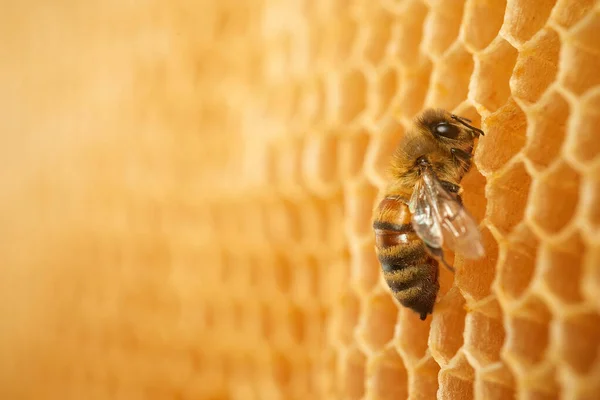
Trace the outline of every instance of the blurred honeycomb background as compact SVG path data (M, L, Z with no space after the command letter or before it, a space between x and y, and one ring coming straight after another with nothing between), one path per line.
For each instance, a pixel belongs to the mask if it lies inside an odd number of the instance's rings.
M0 17L0 160L0 399L21 399L365 399L597 399L600 392L600 5L594 0L239 0L28 1L4 3ZM425 323L391 300L374 254L370 215L386 184L388 159L413 116L432 105L472 118L486 131L475 153L476 168L464 179L466 205L481 224L488 258L475 262L455 258L456 276L442 270L440 302Z

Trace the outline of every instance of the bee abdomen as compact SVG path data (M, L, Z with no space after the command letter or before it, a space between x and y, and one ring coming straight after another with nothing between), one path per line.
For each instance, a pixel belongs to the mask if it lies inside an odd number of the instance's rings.
M426 252L422 242L416 240L412 243L397 246L377 252L379 260L382 266L384 277L394 296L402 305L411 309L418 313L423 320L432 312L439 288L438 277L438 264Z
M407 205L394 198L386 198L381 202L376 219L373 225L375 231L376 245L376 253L383 270L384 277L394 296L402 305L419 313L421 319L425 319L427 315L431 313L439 290L437 262L429 256L425 249L425 245L416 234L410 221L411 217Z

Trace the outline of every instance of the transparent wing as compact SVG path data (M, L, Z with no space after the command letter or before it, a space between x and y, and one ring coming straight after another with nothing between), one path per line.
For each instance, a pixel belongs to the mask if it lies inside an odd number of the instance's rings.
M409 206L412 216L412 224L418 236L428 245L435 248L441 248L443 241L443 234L439 219L436 217L434 207L435 197L433 197L430 188L425 185L423 181L419 181L416 186L410 199Z
M451 195L445 190L433 172L427 168L423 173L423 179L417 183L409 204L412 215L412 223L418 236L431 247L441 248L444 243L451 249L461 254L465 257L474 259L482 257L484 253L479 230L477 224L464 207Z
M430 169L426 169L423 173L422 186L424 186L429 198L434 219L436 219L441 229L442 242L452 250L462 255L466 258L476 259L481 258L484 254L484 249L481 240L481 235L476 222L464 207L451 195L442 186L435 175Z

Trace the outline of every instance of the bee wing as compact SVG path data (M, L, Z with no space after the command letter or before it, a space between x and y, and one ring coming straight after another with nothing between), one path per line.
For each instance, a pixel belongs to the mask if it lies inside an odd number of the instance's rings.
M426 185L423 180L419 180L414 190L409 203L409 209L412 215L412 224L418 236L428 245L435 248L441 248L443 243L443 236L441 224L435 213L435 197L432 196L431 188Z
M477 224L473 218L463 206L451 195L445 190L433 172L426 169L423 173L422 186L426 187L426 190L429 194L431 201L434 219L437 219L441 229L443 241L450 249L462 255L466 258L474 259L481 258L484 254L484 249L481 240L481 235Z

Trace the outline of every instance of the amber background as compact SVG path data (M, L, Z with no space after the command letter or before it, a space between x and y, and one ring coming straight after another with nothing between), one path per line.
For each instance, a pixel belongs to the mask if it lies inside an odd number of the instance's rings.
M371 0L123 1L3 1L0 26L0 399L429 399L596 399L600 390L600 133L600 7L595 1L557 0ZM434 315L423 322L393 301L380 277L370 226L371 210L385 186L389 155L416 113L433 105L473 118L487 132L476 150L474 170L464 179L465 203L481 223L488 259L474 263L457 258L455 278L443 270L441 296Z

